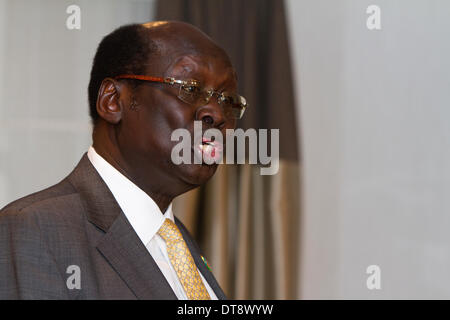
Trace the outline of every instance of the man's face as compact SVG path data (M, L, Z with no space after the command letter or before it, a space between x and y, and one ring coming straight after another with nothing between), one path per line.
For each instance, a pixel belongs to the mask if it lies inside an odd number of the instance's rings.
M179 86L173 86L166 84L144 83L133 90L130 86L121 92L121 99L125 108L119 130L118 139L123 156L133 171L133 175L138 179L145 179L164 188L168 183L172 184L174 189L190 189L204 183L213 175L217 168L217 164L184 164L177 165L172 162L171 157L172 149L179 141L171 141L171 135L174 130L182 128L190 131L192 144L191 157L193 161L194 145L194 121L202 121L202 131L212 128L218 128L225 138L225 130L235 127L236 120L225 116L224 111L217 101L216 97L212 98L206 106L196 106L185 103L178 98ZM147 74L158 77L171 77L181 80L196 79L206 89L212 89L219 92L236 92L237 86L234 72L228 60L219 55L204 56L200 57L195 55L180 55L171 62L163 74ZM134 99L136 103L136 108L130 108L130 104Z

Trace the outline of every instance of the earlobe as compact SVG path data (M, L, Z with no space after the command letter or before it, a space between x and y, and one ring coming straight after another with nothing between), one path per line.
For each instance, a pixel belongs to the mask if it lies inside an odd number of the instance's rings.
M120 97L116 81L110 78L105 78L102 82L99 89L97 101L97 111L100 117L109 123L113 124L117 124L121 120L122 114L122 108L119 99Z

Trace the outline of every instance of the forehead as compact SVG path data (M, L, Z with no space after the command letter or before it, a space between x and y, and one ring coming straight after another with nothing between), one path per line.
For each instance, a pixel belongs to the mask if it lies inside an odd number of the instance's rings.
M220 55L206 55L184 54L175 58L166 70L165 75L166 76L174 77L182 79L188 79L188 78L197 80L206 85L215 86L221 85L236 86L236 73L228 59Z

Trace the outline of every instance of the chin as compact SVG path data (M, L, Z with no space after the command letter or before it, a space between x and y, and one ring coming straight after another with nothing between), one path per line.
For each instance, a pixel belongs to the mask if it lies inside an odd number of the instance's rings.
M213 176L217 169L218 164L206 165L208 164L183 164L178 166L177 166L180 173L180 178L186 183L194 188L199 186L205 183Z

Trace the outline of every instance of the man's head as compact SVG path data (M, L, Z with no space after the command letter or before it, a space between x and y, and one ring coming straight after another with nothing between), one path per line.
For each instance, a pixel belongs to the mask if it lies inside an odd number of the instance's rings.
M237 88L236 74L226 53L207 36L196 28L188 24L180 22L154 22L141 25L132 25L121 27L104 38L99 46L94 60L89 87L89 97L90 111L94 126L93 136L95 149L118 169L145 191L155 197L174 197L207 181L215 172L217 165L197 164L187 164L175 165L171 160L171 150L178 143L171 140L171 135L174 130L182 128L187 129L193 137L194 121L202 121L203 130L215 127L225 135L225 130L235 127L235 119L226 114L216 98L212 98L206 105L200 106L191 105L179 99L179 87L162 83L115 78L124 74L145 75L153 77L171 77L181 80L197 80L205 88L221 92L235 93Z

